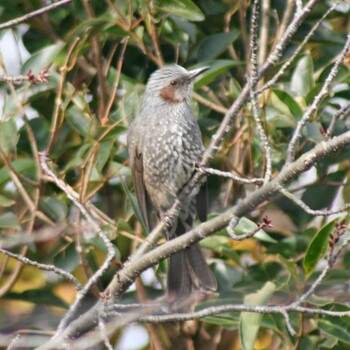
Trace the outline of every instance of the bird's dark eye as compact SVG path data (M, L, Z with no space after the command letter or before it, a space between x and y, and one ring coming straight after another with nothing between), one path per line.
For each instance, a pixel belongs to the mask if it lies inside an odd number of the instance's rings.
M170 84L171 86L175 86L179 83L178 82L174 80L175 81L171 81Z

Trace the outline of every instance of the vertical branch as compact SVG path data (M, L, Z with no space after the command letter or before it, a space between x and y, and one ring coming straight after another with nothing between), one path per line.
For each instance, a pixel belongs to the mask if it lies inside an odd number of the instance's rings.
M64 86L67 74L71 68L69 65L70 60L74 50L81 39L77 36L68 49L65 61L63 65L60 70L61 72L60 81L58 91L55 102L55 106L54 108L52 126L50 132L50 136L47 148L47 153L49 154L53 146L55 140L58 127L61 122L62 116L61 117L62 112L61 110Z
M109 99L108 104L105 110L105 112L101 120L101 124L104 125L107 123L110 112L110 111L115 100L116 95L119 84L122 66L124 61L124 56L126 49L128 43L129 37L125 37L127 38L124 38L123 44L119 59L118 60L117 67L117 71L115 81L111 95Z
M265 153L266 165L266 169L264 179L264 183L268 183L271 179L272 173L272 167L271 150L266 133L263 126L258 110L253 90L258 80L258 47L257 43L258 33L259 6L259 0L254 0L251 18L250 60L250 76L248 80L249 91L252 104L253 111L253 115L256 122L258 131L264 148Z
M284 32L285 32L292 17L294 12L294 6L295 0L287 0L286 8L285 8L282 20L280 25L277 30L275 37L275 43L277 43L281 38Z
M258 62L260 66L265 62L267 55L268 41L269 27L270 23L269 18L270 12L271 0L263 0L262 3L262 20L260 32L259 49L259 51Z
M149 1L146 1L148 8L148 12L146 15L146 27L149 34L151 38L155 53L155 56L157 60L157 65L161 68L164 64L164 60L161 53L157 32L154 23L154 8L152 0L147 0Z
M240 4L239 9L239 20L242 37L242 39L244 47L246 61L248 61L250 47L249 46L249 37L246 26L246 22L247 2L246 0L239 0Z
M102 57L102 52L100 44L97 36L94 36L91 41L92 47L93 59L96 66L97 71L98 85L98 102L97 115L100 121L104 113L104 108L106 100L107 94L107 88L106 79L104 73ZM91 19L95 17L93 9L91 5L91 0L83 0L83 2L88 18Z

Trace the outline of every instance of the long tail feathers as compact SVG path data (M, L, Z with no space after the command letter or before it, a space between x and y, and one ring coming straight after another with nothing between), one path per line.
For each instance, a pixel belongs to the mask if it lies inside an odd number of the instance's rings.
M179 252L171 256L169 260L168 283L168 296L170 300L183 298L190 295L193 291L207 291L209 290L214 291L217 287L217 283L213 273L210 269L206 262L203 254L199 245L195 244L184 251Z

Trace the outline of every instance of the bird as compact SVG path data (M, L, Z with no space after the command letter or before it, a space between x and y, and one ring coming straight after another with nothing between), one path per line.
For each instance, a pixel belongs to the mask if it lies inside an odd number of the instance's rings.
M154 227L152 212L157 215L159 219L167 219L167 213L174 203L180 192L197 170L204 151L200 129L191 109L190 103L193 91L194 79L210 68L204 67L191 70L187 70L179 65L173 64L164 66L153 73L148 80L140 110L128 128L127 140L129 161L139 207L146 226L150 230ZM217 282L213 273L207 264L203 253L198 243L189 247L170 256L168 264L167 283L167 290L166 294L169 301L184 299L194 293L204 294L217 289ZM167 238L172 239L181 235L190 230L197 215L202 222L207 219L207 184L205 178L183 202L179 215L174 219L167 233Z

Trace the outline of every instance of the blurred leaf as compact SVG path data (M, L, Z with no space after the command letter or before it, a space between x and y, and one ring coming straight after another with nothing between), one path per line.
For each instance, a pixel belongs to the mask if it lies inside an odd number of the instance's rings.
M216 234L211 236L207 237L200 242L200 245L205 248L209 249L215 252L216 252L222 256L227 258L232 259L238 264L240 264L240 259L238 253L228 245L226 244L233 240L226 235L225 236Z
M115 142L114 140L108 140L100 143L100 146L97 153L96 160L96 166L99 171L102 171L104 167L110 156L112 149L113 146Z
M342 217L338 217L329 222L320 229L315 236L309 245L304 258L303 264L305 272L310 276L314 271L318 263L324 256L327 250L330 232L334 231L334 221L342 220L343 216Z
M307 54L302 57L299 60L293 73L291 83L291 90L298 96L306 96L312 89L315 85L313 74L314 74L313 67L313 63L312 58L310 54Z
M37 305L55 306L58 307L67 308L68 306L64 301L56 296L49 290L42 288L44 289L39 289L27 290L21 293L10 292L6 294L6 299L11 300L19 300L33 303Z
M213 61L205 61L200 64L191 67L190 69L193 69L206 66L210 67L210 69L199 76L194 85L194 89L198 89L202 86L210 84L213 81L219 76L226 72L231 68L238 65L243 65L243 62L230 60L215 60Z
M9 212L0 215L0 228L9 229L14 229L19 230L21 227L16 216L13 213Z
M234 230L237 235L241 235L250 233L256 230L257 228L257 224L245 217L242 217L239 221L238 225L236 226ZM253 236L257 239L263 241L272 243L276 243L276 240L275 240L268 235L264 230L261 229Z
M212 35L205 38L200 45L198 51L198 61L204 61L211 60L217 57L226 50L227 46L233 43L238 37L240 33L238 30L222 33Z
M76 244L73 242L62 248L60 250L53 258L54 265L70 273L74 272L80 264L80 259L79 255L77 251Z
M219 315L215 316L209 316L204 318L205 322L208 323L221 326L233 328L231 327L238 327L239 321L238 322L238 317L235 319L229 316L222 315Z
M119 177L124 176L131 177L131 171L129 167L117 162L113 161L110 164L109 173L111 177Z
M303 113L302 109L301 108L298 103L294 100L294 98L284 91L283 90L273 89L273 93L279 98L280 102L281 103L282 103L287 107L289 112L292 117L294 117L294 120L298 120L302 117ZM273 106L276 107L276 103L273 103Z
M187 20L196 22L197 21L203 21L205 18L202 12L196 4L190 0L159 0L157 7L158 9L168 15L170 14L173 15L178 16L182 18Z
M33 159L28 159L24 158L22 159L18 159L11 162L12 167L14 168L16 172L23 174L25 174L29 171L31 171L35 172L35 163ZM4 165L0 170L0 186L2 186L6 183L11 180L11 177L6 167Z
M30 70L37 74L41 72L44 69L48 68L55 59L58 54L63 48L66 44L62 43L57 43L46 47L39 51L33 54L22 66L21 73L25 75Z
M16 203L15 200L11 199L0 194L0 207L9 207Z
M217 259L212 259L212 266L217 280L218 286L218 290L221 291L232 291L232 287L238 282L242 279L242 274L239 270L228 264L223 260Z
M66 117L67 120L73 128L83 136L86 136L89 130L90 125L90 121L86 115L85 115L79 110L75 107L72 107L67 110Z
M7 154L16 146L19 139L19 137L15 121L14 119L10 119L6 121L0 121L0 147L5 154Z
M318 321L318 326L323 332L340 340L345 343L350 345L350 328L348 327L344 328L344 325L335 324L335 323L330 320L324 320L322 319Z
M100 237L96 235L91 240L90 238L89 243L93 245L97 248L103 252L107 254L108 252L108 250L105 243L104 242ZM115 247L115 258L119 260L121 257L119 250ZM106 231L104 229L105 233L106 235Z
M321 124L319 123L308 123L307 125L306 123L307 136L310 140L317 144L323 141L324 139L320 131Z
M333 173L328 174L327 176L323 178L322 184L318 184L308 187L305 191L302 196L302 201L306 203L311 209L318 210L329 207L333 202L336 195L338 191L338 187L333 185L334 182L341 182L344 176L345 172L341 170ZM329 185L326 184L329 183Z
M242 312L240 319L240 339L243 349L248 350L254 350L254 345L260 326L263 315L262 314L254 313ZM265 305L269 300L275 290L275 285L271 282L267 282L258 292L251 294L247 295L244 299L244 304L249 305Z
M49 217L55 221L61 221L65 220L67 215L68 211L66 204L57 198L47 197L41 197L40 200L40 204L43 209L43 210Z

